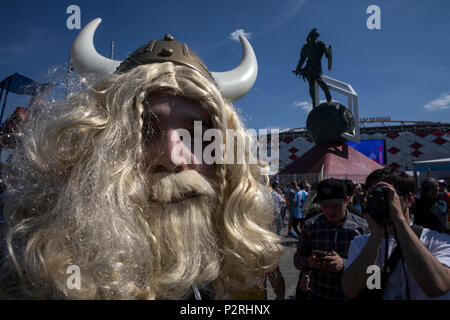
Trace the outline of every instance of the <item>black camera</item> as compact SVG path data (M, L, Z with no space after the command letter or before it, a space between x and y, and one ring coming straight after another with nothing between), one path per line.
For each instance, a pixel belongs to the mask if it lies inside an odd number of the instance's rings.
M387 191L386 191L381 187L375 187L372 192L369 193L367 201L365 207L365 213L369 214L374 220L380 224L383 224L385 220L389 218L389 214L387 205L388 197Z

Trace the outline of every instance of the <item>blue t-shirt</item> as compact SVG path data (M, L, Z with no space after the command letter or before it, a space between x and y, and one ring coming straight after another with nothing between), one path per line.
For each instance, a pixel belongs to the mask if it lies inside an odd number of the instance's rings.
M295 207L294 211L293 216L297 218L305 218L305 212L304 205L306 201L307 194L309 194L306 191L302 190L298 192L297 192L294 198Z

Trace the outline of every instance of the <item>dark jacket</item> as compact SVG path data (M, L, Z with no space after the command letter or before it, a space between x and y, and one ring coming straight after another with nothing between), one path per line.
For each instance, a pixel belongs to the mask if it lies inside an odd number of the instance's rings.
M446 233L446 228L445 213L442 205L439 204L440 200L436 199L430 198L424 195L422 195L415 203L413 206L412 211L414 215L414 224L422 226L429 229L437 231L441 233Z

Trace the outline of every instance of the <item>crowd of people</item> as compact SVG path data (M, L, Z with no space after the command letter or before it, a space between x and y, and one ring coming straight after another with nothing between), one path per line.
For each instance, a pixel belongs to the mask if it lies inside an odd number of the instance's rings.
M350 180L326 179L312 186L304 178L302 182L292 181L285 187L277 183L272 184L273 192L280 196L274 199L284 198L289 216L289 225L285 236L298 238L298 246L293 259L294 266L300 271L296 294L298 300L394 299L426 299L431 298L450 299L449 289L450 238L447 227L448 215L448 198L447 181L426 177L417 189L414 179L402 172L387 168L374 171L366 180L364 184L359 184ZM377 265L382 271L380 277L382 285L379 290L369 291L366 283L369 276L367 268L372 265ZM374 212L377 195L373 190L377 187L381 187L385 195L382 201L387 205L380 209L387 211L381 220ZM281 234L279 223L279 215L276 216L278 234ZM314 197L307 200L307 195L310 190ZM383 269L384 265L389 265L390 273ZM386 239L388 244L387 252L384 244Z

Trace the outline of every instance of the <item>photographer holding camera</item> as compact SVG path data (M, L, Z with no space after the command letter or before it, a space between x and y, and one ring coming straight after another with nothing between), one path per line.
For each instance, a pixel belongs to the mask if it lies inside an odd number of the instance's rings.
M366 178L366 186L369 193L364 207L371 234L355 237L351 243L348 254L348 260L341 278L344 292L350 299L369 297L388 300L421 300L434 298L450 300L450 236L411 224L410 209L414 201L415 184L414 179L403 172L396 171L390 168L375 170ZM367 280L371 275L367 270L370 265L376 265L382 268L381 279L381 290L367 288ZM386 250L386 242L389 248Z

